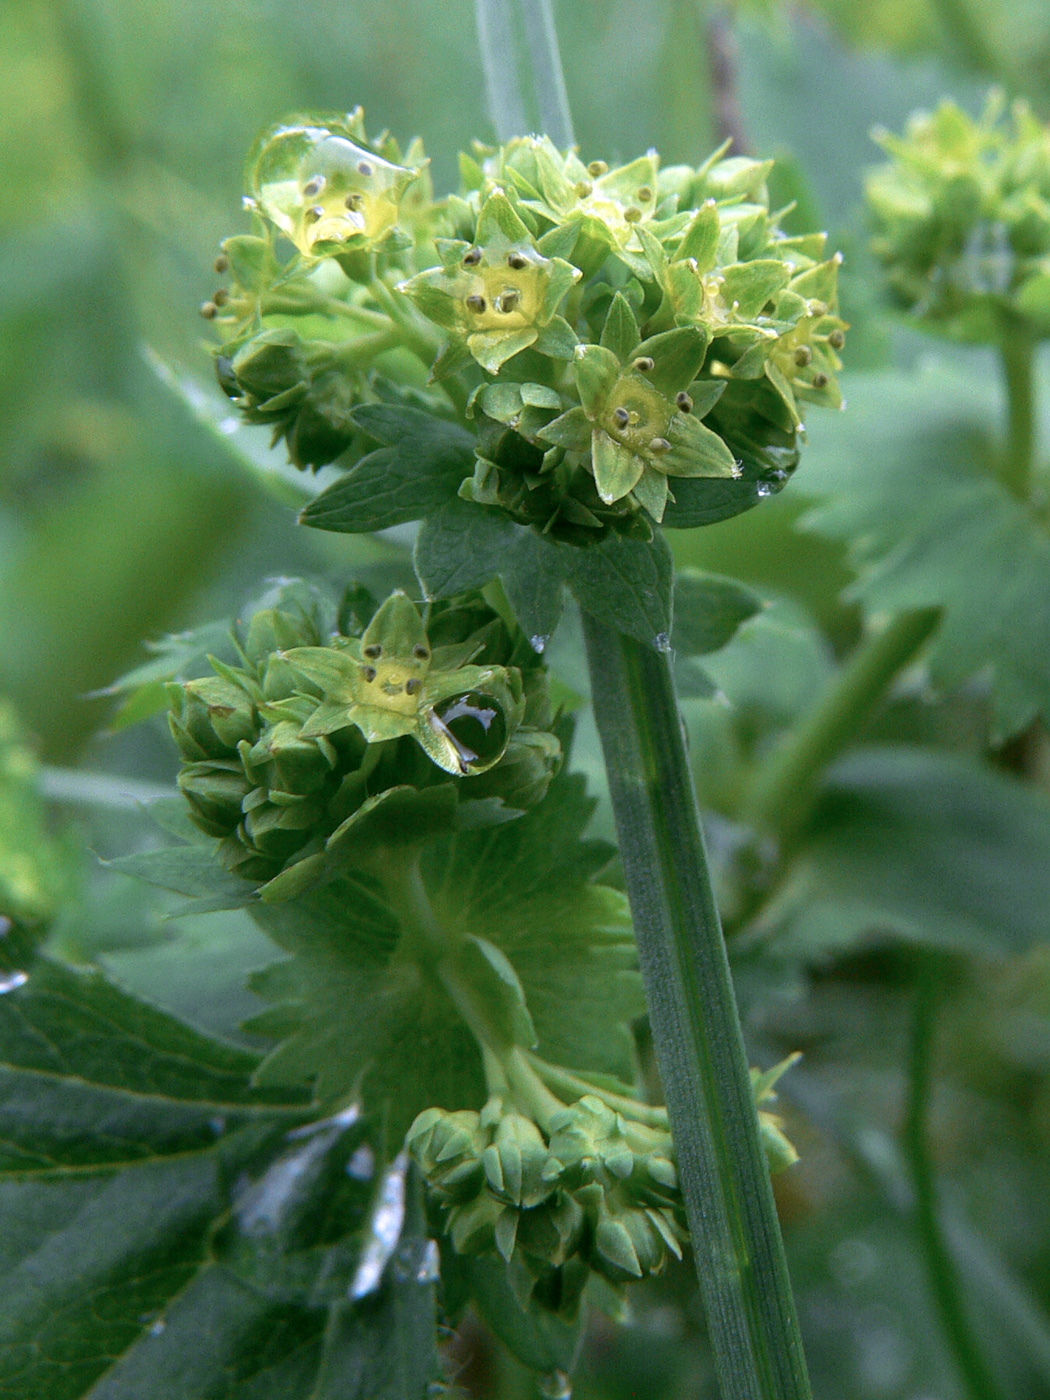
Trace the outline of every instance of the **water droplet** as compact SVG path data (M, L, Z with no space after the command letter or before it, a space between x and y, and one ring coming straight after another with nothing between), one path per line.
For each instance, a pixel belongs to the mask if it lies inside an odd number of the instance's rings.
M530 644L535 652L541 654L545 651L548 639L546 636L535 634L530 639Z
M537 1388L541 1396L548 1400L571 1400L572 1394L572 1385L569 1376L561 1370L552 1370L537 1377Z
M660 632L654 639L654 645L657 651L668 653L671 649L671 642L669 634L665 632Z
M226 1119L221 1116L216 1116L209 1120L209 1125L213 1133L216 1137L220 1136L226 1131Z
M371 1180L375 1171L375 1154L371 1147L364 1142L353 1153L346 1167L347 1174L356 1180L363 1181Z
M405 1181L409 1163L408 1154L402 1150L383 1177L366 1242L349 1293L350 1300L355 1301L375 1291L379 1286L386 1265L397 1246L404 1220L405 1206Z
M466 773L478 762L489 766L502 755L507 743L507 725L503 713L489 697L475 692L469 692L443 703L435 708L434 717L455 748Z
M157 1337L163 1334L168 1324L162 1319L158 1319L149 1327L149 1335L153 1337Z
M774 489L772 485L766 482L761 482L757 487L757 493L759 497L768 497L774 493Z
M26 985L29 979L28 974L20 969L6 974L0 974L0 995L14 991Z
M13 925L12 920L4 916L0 916L0 937L4 937L8 935Z

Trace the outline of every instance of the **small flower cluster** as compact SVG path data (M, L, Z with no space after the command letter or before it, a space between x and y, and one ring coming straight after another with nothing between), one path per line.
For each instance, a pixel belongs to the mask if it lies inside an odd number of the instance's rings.
M227 240L220 262L234 282L204 307L227 336L218 356L219 379L250 421L270 423L301 467L355 459L361 450L351 411L357 403L411 397L439 412L464 411L478 433L477 468L461 494L578 545L602 539L610 529L647 538L674 496L675 480L755 475L778 486L795 464L801 431L800 403L840 404L836 380L846 327L836 311L838 258L825 256L824 235L787 236L770 210L766 180L772 164L716 153L700 167L661 168L654 152L617 169L558 150L545 138L526 137L463 157L461 193L435 204L417 144L404 157L388 136L369 144L360 114L302 119L264 133L249 163L250 208L259 216L255 234ZM286 262L278 259L279 236L295 248Z
M264 901L286 900L336 871L367 849L371 830L387 842L413 842L455 824L457 807L489 798L489 808L474 808L474 824L529 808L541 800L560 761L560 744L552 733L545 672L530 646L476 595L433 606L427 626L408 596L397 591L380 607L359 587L342 621L348 631L325 635L316 616L304 608L272 607L257 612L239 643L241 666L212 661L213 676L169 685L170 724L184 762L178 779L196 825L219 842L219 856L230 871L256 885Z
M428 1184L430 1194L455 1249L462 1254L498 1254L527 1281L527 1294L534 1305L571 1316L591 1271L617 1286L662 1272L671 1257L680 1258L689 1236L665 1111L597 1090L544 1114L544 1125L495 1094L480 1111L428 1109L417 1118L405 1139ZM772 1170L787 1166L798 1158L773 1114L759 1110L763 1141ZM758 1103L774 1098L773 1085L790 1061L762 1075L752 1071Z
M1010 331L1023 326L1035 339L1050 336L1050 132L1021 101L1006 111L1002 93L993 91L980 117L973 118L952 102L944 102L934 113L918 112L909 121L903 137L880 131L876 137L892 159L868 176L867 196L875 227L874 250L886 268L892 292L900 304L938 330L965 341L997 343Z

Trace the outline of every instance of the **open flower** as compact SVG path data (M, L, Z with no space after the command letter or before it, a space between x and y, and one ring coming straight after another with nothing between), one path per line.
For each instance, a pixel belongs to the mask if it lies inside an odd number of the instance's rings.
M400 589L382 605L360 639L349 639L340 647L297 648L285 654L289 664L323 692L323 701L299 731L303 739L328 735L353 724L371 744L411 735L435 764L446 772L461 776L484 772L501 761L513 730L521 722L525 707L519 673L497 666L464 665L477 650L469 645L432 650L419 611Z
M610 307L600 345L580 346L573 366L581 405L556 419L537 435L546 442L573 450L590 449L592 470L600 499L610 504L632 493L654 520L661 521L669 492L668 477L734 477L737 473L736 461L722 439L699 421L715 404L725 388L723 381L697 381L710 339L700 327L682 327L642 341L630 306L620 293Z
M363 130L356 113L346 117L281 124L262 134L249 165L250 198L261 213L294 243L301 253L309 255L377 249L398 242L396 231L402 199L420 171L384 158L364 143Z
M601 160L585 166L574 152L561 153L548 138L527 137L507 143L492 166L494 176L514 186L523 206L544 224L562 231L558 239L562 253L589 274L595 271L612 251L635 272L644 272L643 248L638 230L657 219L659 198L658 183L659 160L654 151L614 170Z
M505 361L530 346L559 358L570 358L577 340L566 322L556 315L567 293L582 274L562 258L547 258L537 250L531 235L504 192L497 189L481 206L473 242L452 239L441 244L444 265L423 272L399 286L431 320L449 332L490 373L497 374Z

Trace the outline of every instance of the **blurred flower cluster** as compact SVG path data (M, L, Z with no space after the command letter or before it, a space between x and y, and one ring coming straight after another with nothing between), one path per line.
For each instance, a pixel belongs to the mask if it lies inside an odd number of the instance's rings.
M933 328L966 341L1000 343L1005 333L1022 327L1037 339L1050 335L1050 131L1022 101L1007 107L1003 93L994 90L981 114L976 119L948 100L931 113L919 111L910 118L903 136L880 131L877 138L892 160L869 174L866 193L877 231L873 247L887 270L890 285L899 303Z

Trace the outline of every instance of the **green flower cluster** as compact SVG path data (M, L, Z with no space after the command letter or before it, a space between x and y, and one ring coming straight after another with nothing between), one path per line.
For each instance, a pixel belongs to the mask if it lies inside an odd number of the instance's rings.
M431 1200L455 1249L462 1254L499 1254L511 1268L528 1303L572 1317L591 1271L617 1286L662 1272L670 1257L680 1258L688 1234L666 1111L596 1089L565 1105L548 1093L537 1119L497 1094L480 1111L427 1109L413 1124L405 1140L427 1182ZM762 1136L771 1170L789 1165L798 1158L774 1114L759 1109ZM752 1071L757 1103L772 1099L775 1081L793 1061L789 1060L763 1075ZM533 1057L542 1077L546 1066Z
M230 871L256 885L263 901L289 899L352 862L366 859L373 843L413 844L466 819L471 825L503 820L540 802L560 762L560 744L552 732L545 671L527 641L475 594L432 606L427 625L405 593L395 592L380 608L365 590L357 587L343 613L344 632L326 635L308 608L277 607L257 611L239 642L240 666L212 660L213 676L169 685L171 728L183 758L179 781L196 825L219 842L219 856Z
M351 412L360 402L411 400L438 413L464 416L477 433L476 469L460 494L562 540L580 544L598 541L611 530L648 539L683 480L742 477L778 488L797 462L803 403L841 404L836 381L846 324L837 316L837 257L826 257L824 235L787 236L770 210L766 179L773 163L727 157L723 147L701 166L660 168L655 152L613 170L531 136L463 157L461 193L435 203L417 144L404 157L387 136L369 144L359 112L343 118L304 118L265 132L249 161L249 206L258 217L255 234L227 240L220 262L234 282L204 307L227 335L218 357L220 381L251 422L270 422L298 465L352 464L364 449ZM281 261L281 238L295 250Z
M901 305L940 331L965 341L999 343L1005 333L1022 326L1037 339L1050 335L1050 130L1020 101L1007 109L1002 93L994 91L979 118L972 117L950 101L931 113L919 112L910 119L903 137L880 131L876 137L892 159L872 172L867 180L867 196L876 231L872 247L887 269L891 290Z

